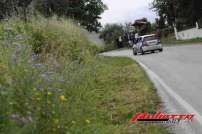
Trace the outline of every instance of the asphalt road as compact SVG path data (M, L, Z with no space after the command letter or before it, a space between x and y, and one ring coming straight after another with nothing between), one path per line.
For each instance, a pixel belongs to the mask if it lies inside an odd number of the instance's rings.
M142 55L134 56L132 54L132 50L120 50L104 53L104 55L109 56L126 56L131 58L139 62L139 63L145 70L157 88L162 101L162 110L168 113L175 113L179 114L183 113L191 113L195 114L194 120L191 122L185 122L178 124L180 125L175 125L170 128L173 133L182 134L202 134L202 45L186 45L182 46L165 47L164 52L160 53Z

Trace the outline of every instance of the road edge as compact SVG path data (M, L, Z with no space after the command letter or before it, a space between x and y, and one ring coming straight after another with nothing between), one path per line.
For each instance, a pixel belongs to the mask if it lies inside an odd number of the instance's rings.
M137 61L139 65L143 68L148 75L150 79L155 83L153 84L160 84L163 88L165 91L166 92L180 104L187 112L195 114L195 117L197 121L201 126L202 124L202 117L197 110L192 107L192 106L176 93L175 93L173 89L172 91L172 88L167 85L158 75L151 70L145 65L139 61Z

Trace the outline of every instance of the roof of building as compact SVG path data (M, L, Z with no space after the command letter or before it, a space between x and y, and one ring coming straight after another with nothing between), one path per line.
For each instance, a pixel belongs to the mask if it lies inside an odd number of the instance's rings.
M139 36L143 38L153 36L157 36L155 34L152 34L148 35Z
M142 19L137 20L131 25L134 26L139 26L144 25L148 23L146 18L142 18Z

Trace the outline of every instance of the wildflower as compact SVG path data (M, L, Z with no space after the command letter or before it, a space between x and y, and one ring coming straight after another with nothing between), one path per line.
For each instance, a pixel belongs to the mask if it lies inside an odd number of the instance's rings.
M35 65L31 65L35 68L41 68L45 66L42 64L33 64Z
M55 119L54 122L55 124L59 124L59 119Z
M40 93L39 92L35 92L35 96L40 96Z
M14 103L13 102L9 102L9 105L13 105Z
M86 123L90 124L90 119L89 121L87 118Z
M47 93L49 97L50 96L52 95L52 92L49 92Z
M31 116L29 116L25 117L15 113L13 114L11 114L11 119L16 121L20 123L25 123L23 124L31 123L33 120Z
M59 130L61 128L59 124L57 127Z
M40 111L42 109L39 107L37 107L37 110Z
M51 101L49 101L47 102L50 107L52 103L51 102Z
M59 96L59 100L62 102L67 100L66 99L64 95L60 95L62 96Z
M42 100L38 97L35 99L38 101Z
M52 107L55 107L55 104L52 104Z
M56 130L56 128L53 128L54 133Z
M4 74L6 72L7 68L5 65L1 64L0 65L0 74Z
M52 114L56 114L55 111L52 111Z
M0 69L4 69L4 70L8 68L4 65L2 64L0 64L0 65Z

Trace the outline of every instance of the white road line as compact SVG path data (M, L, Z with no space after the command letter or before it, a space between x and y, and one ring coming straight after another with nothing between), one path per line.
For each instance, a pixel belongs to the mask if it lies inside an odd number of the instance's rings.
M187 102L181 97L176 93L175 93L173 89L168 86L159 76L147 67L142 63L138 61L138 63L142 66L153 81L156 82L156 81L163 86L163 87L167 93L171 95L177 102L187 110L187 112L195 114L195 118L198 122L198 124L199 122L201 126L202 124L202 117L196 109L195 109Z

